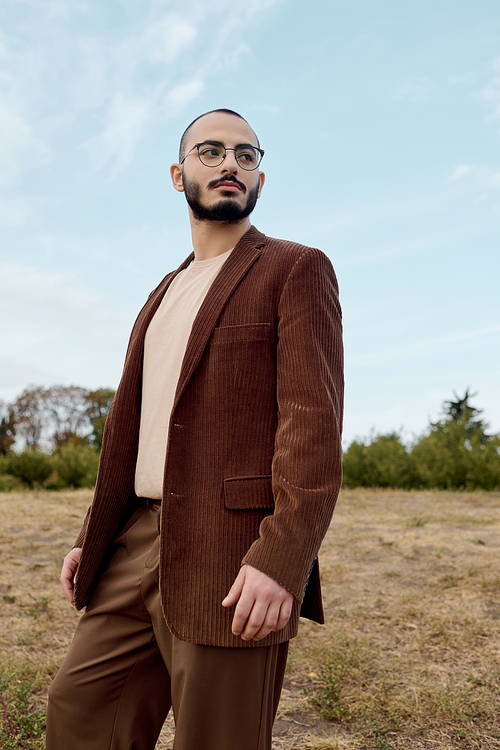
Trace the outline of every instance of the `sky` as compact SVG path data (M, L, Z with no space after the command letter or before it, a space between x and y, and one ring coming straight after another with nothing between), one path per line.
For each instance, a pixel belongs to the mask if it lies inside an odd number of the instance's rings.
M261 166L267 180L251 221L264 233L323 249L338 274L344 318L346 365L345 443L396 430L409 443L440 418L442 402L470 388L492 432L500 432L500 7L497 0L420 0L419 4L391 0L101 0L1 0L0 21L0 400L13 401L28 385L77 385L92 389L118 386L130 327L150 291L191 252L186 200L170 185L169 166L176 161L180 135L193 117L217 107L233 108L249 120L266 152Z

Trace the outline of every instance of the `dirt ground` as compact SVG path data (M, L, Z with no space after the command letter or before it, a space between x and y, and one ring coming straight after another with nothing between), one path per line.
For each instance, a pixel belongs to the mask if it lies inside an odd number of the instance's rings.
M409 749L500 748L500 496L495 493L410 492L360 489L342 492L320 555L327 624L323 627L303 620L299 637L292 642L286 680L275 726L273 750ZM2 666L8 670L30 664L41 673L40 703L45 700L47 686L63 657L79 616L64 600L58 585L60 562L74 540L91 496L90 491L0 494L0 629ZM173 725L167 721L156 748L172 749Z

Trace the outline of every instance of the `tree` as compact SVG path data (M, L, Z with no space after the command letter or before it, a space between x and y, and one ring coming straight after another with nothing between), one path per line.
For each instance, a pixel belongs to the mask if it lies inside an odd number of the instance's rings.
M103 389L92 391L87 393L87 404L86 415L90 421L92 428L90 439L91 444L100 450L102 446L104 427L115 393L113 389Z
M6 455L15 441L15 424L14 411L12 406L0 400L0 455Z
M45 390L43 395L45 412L47 419L47 430L52 431L52 438L56 447L71 443L75 444L88 443L89 423L87 412L89 391L79 386L69 386L55 385Z
M344 456L343 468L344 476L344 485L351 487L359 486L382 487L413 487L416 479L412 460L401 440L397 433L372 436L367 444L355 441L350 445Z
M45 392L43 387L30 385L19 397L12 406L17 433L23 438L27 449L36 450L40 447L43 432L46 421L44 396Z
M500 441L498 436L487 433L488 424L478 417L482 412L470 404L470 399L475 396L467 390L462 398L454 394L456 400L443 402L444 418L430 425L430 432L422 437L413 447L412 454L419 477L423 486L442 489L455 489L459 488L492 490L500 487Z
M443 402L442 419L430 424L428 431L419 438L411 449L405 447L396 433L372 436L368 442L353 441L344 455L344 485L349 487L362 486L382 487L387 486L408 488L421 487L444 489L476 489L495 490L500 489L500 436L488 433L489 426L480 416L482 411L471 405L470 400L475 396L468 388L462 398L454 392L454 399Z

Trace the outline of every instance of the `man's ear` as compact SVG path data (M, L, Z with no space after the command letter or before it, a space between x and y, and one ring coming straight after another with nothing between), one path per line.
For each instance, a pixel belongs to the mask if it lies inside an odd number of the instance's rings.
M170 172L173 186L179 192L184 192L184 188L182 174L182 168L180 164L173 164L170 168Z
M261 172L259 172L259 187L258 196L259 198L265 181L265 173Z

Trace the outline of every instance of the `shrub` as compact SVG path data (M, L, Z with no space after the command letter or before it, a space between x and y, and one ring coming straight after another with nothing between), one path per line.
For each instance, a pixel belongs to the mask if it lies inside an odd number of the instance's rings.
M500 488L500 455L498 449L499 442L498 437L485 434L481 425L475 425L471 428L464 420L448 420L431 425L430 433L420 439L413 449L412 454L419 477L421 486L439 489L475 489L494 490Z
M392 433L388 435L378 435L367 444L354 441L349 447L344 456L344 485L350 487L362 486L381 487L403 487L407 488L415 486L417 480L412 458L396 433Z
M7 473L23 482L30 487L42 486L51 474L53 470L49 456L39 451L25 451L19 454L13 453L9 453L6 457L6 465Z
M88 446L69 443L57 449L53 454L51 458L51 463L53 468L57 473L57 479L54 484L54 488L73 487L90 487L95 485L99 460L99 456L98 452Z

